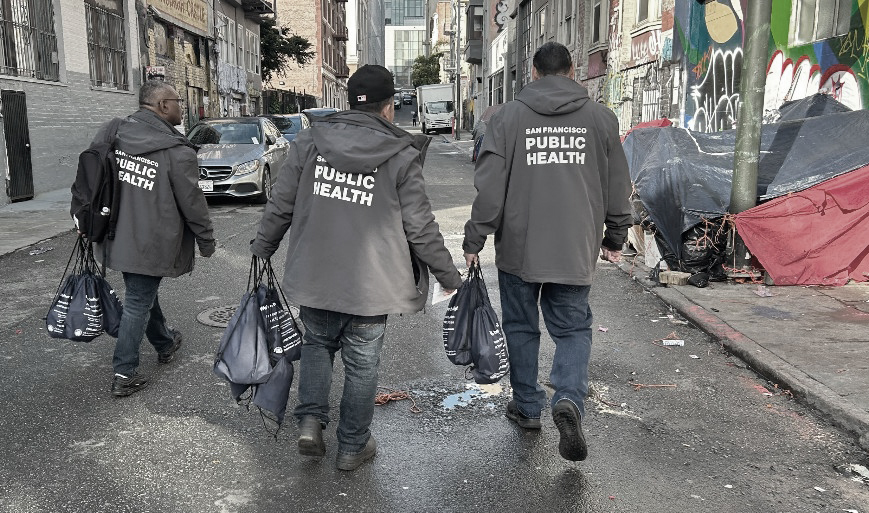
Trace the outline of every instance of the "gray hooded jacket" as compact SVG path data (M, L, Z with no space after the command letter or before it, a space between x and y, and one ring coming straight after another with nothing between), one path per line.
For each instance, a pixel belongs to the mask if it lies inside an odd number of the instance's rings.
M214 252L215 242L206 200L198 185L198 165L195 147L182 134L149 110L142 109L128 117L117 129L116 156L119 165L120 201L115 239L106 241L99 250L106 250L106 266L119 271L153 276L176 277L192 271L194 260L194 240L198 243L201 254L208 256ZM102 140L106 125L96 135L95 140Z
M620 251L631 222L628 198L631 189L627 163L619 138L617 118L609 109L589 99L586 89L567 76L545 76L525 86L513 101L506 104L491 119L476 163L475 184L478 193L472 208L471 219L466 223L463 247L466 253L480 253L488 234L495 234L496 267L527 282L590 285L601 246Z
M424 307L428 292L428 269L445 288L457 288L463 283L442 238L425 191L422 167L429 138L422 136L414 137L377 115L351 110L337 113L314 123L311 129L300 132L291 145L286 162L280 172L251 249L257 257L268 258L275 252L290 226L283 289L291 302L309 307L362 316L417 312Z

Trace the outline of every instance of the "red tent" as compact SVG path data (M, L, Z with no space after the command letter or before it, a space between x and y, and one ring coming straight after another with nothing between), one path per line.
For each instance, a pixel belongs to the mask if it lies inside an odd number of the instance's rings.
M663 118L655 120L649 121L639 123L631 128L620 138L623 143L629 133L634 130L639 128L654 127L664 127L672 125L672 122L668 119Z
M777 285L845 285L849 279L860 282L869 281L869 166L865 166L803 190L781 196L738 214L735 219L736 229L753 255L758 259Z

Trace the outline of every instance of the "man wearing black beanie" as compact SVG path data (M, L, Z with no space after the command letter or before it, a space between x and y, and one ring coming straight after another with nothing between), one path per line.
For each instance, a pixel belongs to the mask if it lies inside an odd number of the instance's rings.
M326 453L322 431L330 420L329 396L335 352L341 350L345 376L337 433L337 469L352 471L376 454L376 444L369 428L373 417L381 348L384 340L387 313L418 313L427 302L429 270L448 293L461 286L461 278L444 243L425 191L422 168L429 137L412 135L393 125L395 89L392 74L382 66L364 65L348 79L350 109L319 119L295 138L264 213L251 250L257 257L270 258L288 231L286 267L282 284L290 302L299 305L305 333L300 366L299 403L294 412L300 426L299 454L321 458Z

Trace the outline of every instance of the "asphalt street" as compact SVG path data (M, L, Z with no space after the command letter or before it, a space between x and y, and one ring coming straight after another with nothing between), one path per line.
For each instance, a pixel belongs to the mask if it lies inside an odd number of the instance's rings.
M158 368L153 348L143 343L143 370L155 373L151 387L126 399L115 399L110 394L112 339L104 336L87 345L48 338L41 320L56 289L74 239L70 233L42 244L53 249L33 256L23 250L3 257L0 351L0 433L0 511L9 512L397 512L524 511L605 512L785 512L868 511L869 488L845 470L849 464L866 464L864 452L824 419L757 375L613 265L601 263L590 298L595 317L592 387L584 426L591 454L585 463L566 462L557 455L558 434L546 411L541 432L525 432L503 417L510 394L508 381L489 387L474 386L444 355L440 330L446 304L429 305L422 313L390 318L379 381L386 391L407 391L412 398L378 406L372 430L379 444L377 457L351 474L335 470L335 424L326 430L327 456L317 462L296 453L297 428L289 417L275 438L265 431L259 413L237 406L211 367L222 329L199 322L204 314L236 305L246 285L250 243L263 207L230 201L213 201L210 206L220 247L211 259L199 259L192 275L164 282L160 300L171 322L186 335L177 362ZM473 169L467 154L445 137L434 135L425 168L427 189L450 251L460 267L462 230L474 196ZM493 250L489 244L480 257L496 312L500 310ZM554 345L544 336L540 379L545 381ZM674 332L686 345L664 348L658 341ZM343 375L336 374L331 403L337 407ZM403 106L397 121L409 126L410 106ZM121 277L112 271L108 279L122 292ZM276 255L277 266L284 260L283 248ZM295 405L293 385L289 409Z

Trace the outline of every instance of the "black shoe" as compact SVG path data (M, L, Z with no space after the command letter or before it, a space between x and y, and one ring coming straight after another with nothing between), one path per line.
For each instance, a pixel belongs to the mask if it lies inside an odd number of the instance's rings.
M112 386L112 393L114 396L121 397L128 396L147 387L149 383L149 379L146 377L137 373L128 376L116 373L114 376Z
M354 454L338 453L336 463L336 467L340 470L349 471L353 471L366 461L374 457L376 453L376 442L373 436L370 436L364 448L359 452Z
M182 335L180 331L173 329L168 330L172 333L173 340L173 344L171 348L164 352L158 353L158 364L167 364L173 361L176 353L180 347L182 343L183 339Z
M506 416L509 420L513 421L521 427L525 429L530 429L539 430L542 426L540 418L534 418L528 417L521 413L516 405L514 400L508 401Z
M323 457L325 454L325 446L322 435L323 427L319 419L312 416L304 416L299 423L300 432L298 443L299 454L306 456L317 457Z
M587 447L582 430L581 423L581 418L578 409L574 403L567 399L561 399L553 406L552 411L553 420L560 433L559 453L565 459L571 461L581 461L587 458Z

